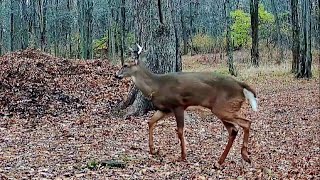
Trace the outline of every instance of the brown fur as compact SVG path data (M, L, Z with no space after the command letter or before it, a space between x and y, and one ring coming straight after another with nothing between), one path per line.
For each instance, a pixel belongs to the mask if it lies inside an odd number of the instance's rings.
M208 72L185 72L162 74L155 74L146 69L142 63L143 62L129 62L118 72L118 76L124 77L128 76L132 77L136 85L142 92L145 96L150 98L155 106L159 109L153 116L149 122L149 143L150 153L154 154L155 152L153 142L153 130L157 122L167 116L174 115L177 123L177 133L181 143L181 160L185 160L186 156L186 151L183 128L184 130L184 110L190 106L201 106L207 108L221 120L229 133L229 139L227 145L218 162L220 165L224 162L236 136L238 131L235 126L238 125L244 129L244 137L241 152L243 159L250 163L247 149L248 145L249 131L251 122L248 120L240 117L238 113L245 99L243 89L245 88L250 91L256 96L255 91L249 86L230 77Z

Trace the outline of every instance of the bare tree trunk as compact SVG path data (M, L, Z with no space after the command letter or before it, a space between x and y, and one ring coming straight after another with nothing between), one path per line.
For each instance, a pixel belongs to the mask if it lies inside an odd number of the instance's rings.
M301 54L301 59L300 57L297 75L297 78L310 78L312 77L311 66L312 61L311 46L311 4L309 0L305 0L302 4L302 16L304 21L302 21L303 39Z
M14 51L15 50L14 45L14 30L15 32L14 23L15 23L14 20L14 3L15 2L11 1L10 6L11 11L10 14L10 51Z
M258 25L259 21L258 14L258 8L259 0L251 0L250 3L251 24L252 34L252 40L251 57L251 62L254 67L258 67L259 65L259 50L258 43L259 45L258 30Z
M318 14L318 37L317 35L318 39L318 50L320 50L320 0L318 0L318 12L317 10ZM318 53L318 62L320 62L320 53Z
M182 31L183 43L183 55L186 55L188 52L188 40L187 35L186 24L184 14L182 3L182 0L179 0L179 7L181 26Z
M230 75L237 76L237 72L235 70L233 60L233 46L231 36L231 23L230 10L231 12L230 4L229 0L225 0L224 5L225 12L226 24L227 32L226 36L227 44L227 48L226 46L228 59L227 62Z
M26 49L28 46L29 41L28 32L28 28L27 9L26 0L19 1L21 2L21 9L22 13L21 11L22 17L21 21L22 29L22 40L21 38L22 42L21 47L22 49Z
M72 41L71 37L72 31L72 27L70 24L68 27L67 33L66 31L67 39L66 37L67 41L67 47L65 48L68 48L69 53L68 57L71 58L72 56ZM68 13L71 13L72 8L72 4L71 4L70 0L67 0L67 5Z
M40 44L41 50L46 51L46 33L47 29L46 28L47 19L46 21L47 15L47 0L39 0L39 14L40 34Z
M299 33L299 28L298 11L298 0L291 0L291 4L292 16L291 15L292 21L292 53L293 57L292 64L292 68L291 72L293 73L297 73L298 69L298 64L300 57L300 45L299 38L300 34Z
M54 14L55 18L54 22L55 20L54 25L54 37L55 35L54 42L54 52L55 56L58 56L59 54L59 45L58 38L59 40L58 31L58 24L57 20L58 8L59 0L56 0L55 3L55 12Z
M125 40L125 0L121 0L120 15L121 13L121 41L120 52L121 64L125 63L124 62L124 56Z
M115 59L116 51L115 32L115 24L114 15L115 17L114 9L110 9L109 15L108 20L109 18L109 31L108 35L110 51L109 52L109 57L112 57L110 58Z
M92 14L93 8L93 4L92 0L84 1L82 1L78 0L78 19L80 38L80 44L81 58L86 59L90 59L93 57L92 50L92 21L93 19Z
M181 56L180 45L180 41L178 31L178 25L179 23L177 19L178 17L176 13L174 13L178 11L175 7L179 8L175 3L174 1L170 1L170 3L168 4L170 12L171 20L172 18L172 23L174 30L175 48L175 66L176 64L175 70L176 72L181 71L182 71L182 63Z
M3 19L0 19L0 57L3 53ZM2 4L3 0L0 0L0 14L2 14L2 13L3 9L2 11L3 5Z
M193 43L192 39L194 34L194 21L193 23L194 18L193 7L192 7L194 3L193 0L190 0L189 5L189 20L190 18L189 32L190 48L190 53L192 57L194 54L194 50Z
M284 53L282 42L282 38L280 30L280 24L278 16L278 11L275 3L274 0L271 0L273 13L275 18L276 27L277 39L277 45L280 51L280 56L278 61L277 59L277 63L279 64L283 62Z
M144 61L146 65L152 72L157 73L162 73L175 72L181 70L181 62L181 57L176 44L176 34L174 28L174 21L172 17L170 9L170 4L169 0L163 0L167 2L163 3L160 0L155 2L146 0L142 0L140 1L136 1L134 6L135 22L135 29L136 41L143 46L145 52L142 53L140 60ZM125 105L131 105L129 109L128 116L133 115L141 115L145 113L154 108L151 102L144 97L141 92L133 88L129 94L130 94ZM149 13L154 14L158 14L158 18L154 19ZM128 103L128 102L132 101L133 96L135 98L132 104ZM159 7L160 4L163 7Z

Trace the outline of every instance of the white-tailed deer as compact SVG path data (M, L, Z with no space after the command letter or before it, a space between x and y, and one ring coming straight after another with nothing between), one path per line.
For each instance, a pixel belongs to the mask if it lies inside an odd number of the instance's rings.
M120 78L127 77L131 77L136 86L145 96L150 98L152 102L158 109L149 122L149 146L151 155L155 153L153 138L153 131L157 122L161 119L169 115L175 115L177 126L177 132L181 147L181 156L180 160L186 160L186 150L184 136L184 110L189 106L201 106L210 109L222 122L226 128L229 134L228 142L218 162L220 166L224 161L234 141L238 131L236 125L242 127L244 131L243 144L241 150L242 159L250 163L251 161L248 155L248 140L251 121L242 117L240 117L238 113L244 101L248 100L253 110L257 112L257 106L256 93L251 87L244 83L236 80L230 77L217 74L210 72L182 72L162 74L155 74L149 71L143 64L143 62L139 61L139 56L142 51L142 47L137 44L138 50L131 49L133 57L129 62L124 63L121 69L117 72L116 77Z

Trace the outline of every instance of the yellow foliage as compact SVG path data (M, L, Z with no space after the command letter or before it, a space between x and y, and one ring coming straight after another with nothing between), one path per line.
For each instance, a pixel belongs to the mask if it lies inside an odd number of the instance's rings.
M200 52L203 53L207 53L211 51L214 45L214 39L210 36L206 34L198 33L200 34L197 34L192 38L193 46L198 53Z

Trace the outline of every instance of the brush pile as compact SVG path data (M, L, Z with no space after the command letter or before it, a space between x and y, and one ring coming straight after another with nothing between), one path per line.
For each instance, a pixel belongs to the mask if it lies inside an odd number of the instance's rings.
M123 97L128 91L130 85L130 81L120 81L114 78L114 75L117 70L117 66L113 66L106 60L71 60L59 58L53 56L34 49L29 49L16 52L0 57L0 116L11 116L16 115L22 118L32 117L33 118L47 115L54 116L58 116L62 114L78 114L84 111L100 111L100 113L107 112L113 108Z

